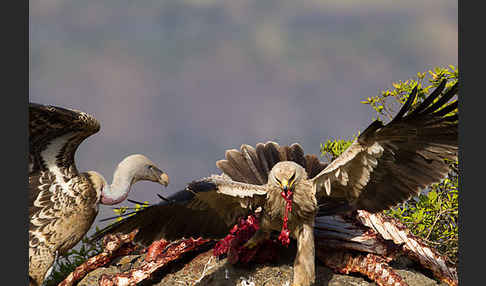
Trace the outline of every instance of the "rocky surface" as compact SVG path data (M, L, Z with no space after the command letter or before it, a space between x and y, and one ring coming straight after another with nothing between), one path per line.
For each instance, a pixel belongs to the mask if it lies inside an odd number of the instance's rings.
M295 250L291 247L282 252L277 262L272 264L233 265L226 263L226 259L218 259L212 255L212 249L208 250L207 248L196 253L189 253L179 260L170 263L156 272L150 279L138 284L143 286L154 285L158 286L167 285L196 285L200 286L211 285L239 285L243 286L258 285L272 286L277 285L290 285L292 274L292 266ZM404 257L390 264L403 279L411 286L422 286L445 285L433 279L431 275L411 261ZM337 274L318 261L316 270L317 276L316 285L343 286L366 286L377 285L360 274L347 275ZM143 261L145 254L140 255L129 255L116 259L108 266L99 268L91 272L82 280L77 285L81 286L98 284L98 280L102 274L115 274L135 268Z

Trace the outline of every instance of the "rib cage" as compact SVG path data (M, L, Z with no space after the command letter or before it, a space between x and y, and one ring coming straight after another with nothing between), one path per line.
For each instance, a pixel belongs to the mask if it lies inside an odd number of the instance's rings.
M369 212L358 210L356 217L366 226L377 232L386 240L391 240L398 245L402 245L403 250L411 257L418 262L424 267L431 270L437 278L438 277L449 285L458 285L458 280L457 271L450 261L448 261L446 257L439 254L434 249L430 247L420 238L411 234L409 230L400 222L390 217L385 216L381 214L370 214Z

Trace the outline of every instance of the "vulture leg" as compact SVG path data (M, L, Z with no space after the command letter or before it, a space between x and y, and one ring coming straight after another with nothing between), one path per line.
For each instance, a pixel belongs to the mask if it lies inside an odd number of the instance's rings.
M55 256L49 248L41 245L34 249L29 247L29 286L40 286L43 282L46 277L46 275L51 267L55 259ZM38 253L35 255L31 255L31 252L35 252L34 251Z
M303 224L301 228L296 231L297 243L297 250L296 257L294 261L293 278L293 286L309 286L315 282L315 260L313 259L315 256L314 239L313 226L309 224Z

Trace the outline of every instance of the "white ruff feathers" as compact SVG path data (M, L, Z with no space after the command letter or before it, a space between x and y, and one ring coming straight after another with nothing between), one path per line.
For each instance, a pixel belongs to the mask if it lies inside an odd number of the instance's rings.
M61 171L60 167L56 163L56 157L60 154L62 149L69 141L73 137L74 133L68 133L64 135L56 138L50 142L45 150L41 152L41 158L46 166L49 170L55 177L55 184L59 185L63 192L67 192L71 195L75 195L71 192L69 192L70 189L69 183L65 182L64 178L65 176Z

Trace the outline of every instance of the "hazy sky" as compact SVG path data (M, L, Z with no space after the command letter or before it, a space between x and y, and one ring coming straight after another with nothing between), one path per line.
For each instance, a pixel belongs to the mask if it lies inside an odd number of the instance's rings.
M126 156L135 153L145 154L170 176L171 183L164 193L181 189L192 180L218 172L214 162L224 157L225 150L272 140L282 145L299 142L307 153L319 153L320 143L330 138L348 138L371 123L372 110L359 101L391 87L392 82L407 79L436 66L457 65L458 39L457 1L447 0L423 1L355 1L233 0L126 1L120 0L48 0L30 2L30 101L79 109L95 116L101 123L101 131L82 143L76 154L76 161L79 171L97 170L110 182L116 165ZM129 199L158 201L155 194L163 189L152 182L140 182L133 186ZM98 219L114 215L110 207L102 206Z

